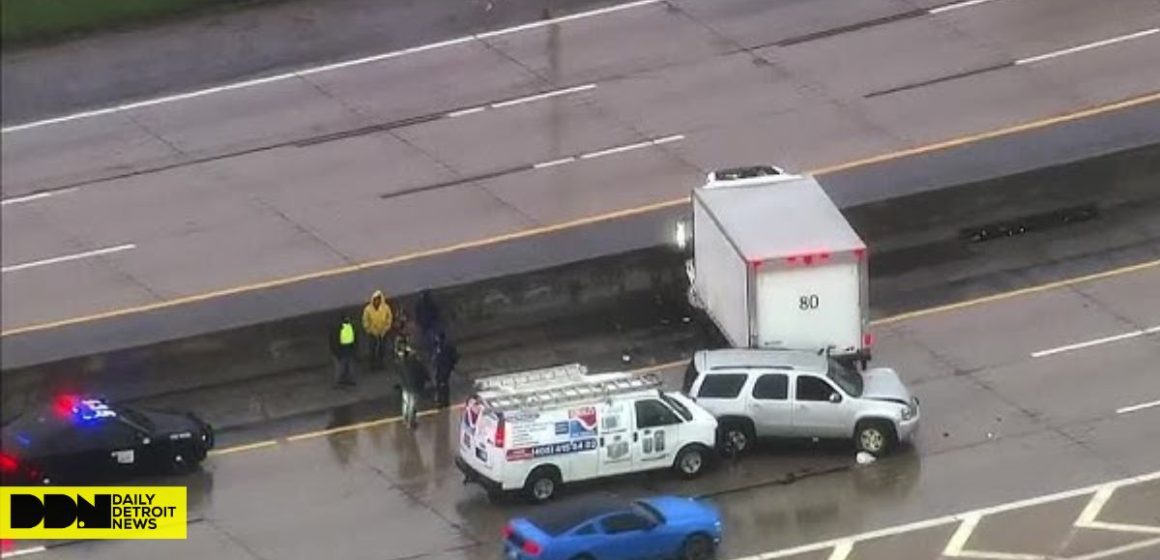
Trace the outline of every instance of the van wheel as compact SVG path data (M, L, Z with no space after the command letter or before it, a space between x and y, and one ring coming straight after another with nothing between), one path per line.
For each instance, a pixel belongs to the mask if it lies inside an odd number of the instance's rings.
M534 469L529 475L524 487L524 493L526 498L533 503L540 503L545 502L554 497L561 483L559 470L551 466L541 466Z
M692 444L681 449L674 462L674 468L683 478L692 479L702 474L708 460L708 450L697 444Z
M858 450L867 452L877 456L887 455L895 444L897 439L893 426L888 422L880 420L868 420L859 423L855 433L855 443Z
M714 558L716 554L714 543L707 536L700 534L696 534L687 538L682 547L680 555L680 560L710 560Z
M724 454L732 457L744 455L751 450L755 442L755 434L753 428L748 422L739 421L730 421L724 424L721 430L721 449Z

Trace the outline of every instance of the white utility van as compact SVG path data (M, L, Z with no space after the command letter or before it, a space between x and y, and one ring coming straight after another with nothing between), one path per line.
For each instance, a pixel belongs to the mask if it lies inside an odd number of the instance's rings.
M872 341L868 318L868 257L865 245L813 176L788 175L769 165L712 172L704 186L693 190L692 260L686 265L691 284L690 301L705 310L733 347L806 349L829 348L836 357L864 363L870 359Z
M467 399L462 415L456 463L465 476L465 482L475 482L484 487L493 498L509 491L522 491L528 499L539 503L555 496L561 484L654 469L672 468L685 477L697 477L709 463L716 442L717 422L714 416L678 392L663 392L660 378L655 375L636 376L625 373L588 375L585 367L574 364L480 379L476 382L475 393Z

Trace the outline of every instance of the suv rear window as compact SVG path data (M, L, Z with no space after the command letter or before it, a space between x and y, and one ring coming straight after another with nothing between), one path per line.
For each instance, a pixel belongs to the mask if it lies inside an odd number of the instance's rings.
M710 374L705 376L698 393L698 398L736 398L739 394L747 379L747 375L743 374Z

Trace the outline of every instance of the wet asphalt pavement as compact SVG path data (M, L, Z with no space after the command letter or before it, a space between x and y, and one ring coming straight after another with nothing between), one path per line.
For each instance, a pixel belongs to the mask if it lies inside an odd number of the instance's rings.
M576 492L599 489L629 496L669 493L706 496L721 508L728 529L721 557L731 558L784 549L1153 472L1160 468L1160 450L1148 443L1160 438L1160 407L1120 413L1116 410L1160 397L1155 364L1160 357L1160 337L1149 335L1034 357L1034 353L1160 324L1160 267L1153 266L1077 284L879 324L877 363L896 367L923 404L922 425L915 445L870 465L856 467L852 450L841 444L769 444L752 457L723 462L702 478L688 483L666 475L635 476L589 485ZM45 558L375 558L496 558L500 524L526 507L517 503L491 504L477 487L463 485L453 463L458 414L446 411L425 413L415 433L388 419L369 427L315 432L253 448L225 448L206 462L202 473L165 482L189 485L191 524L186 542L70 544L44 552ZM1151 479L1115 490L1094 519L1113 528L1073 527L1097 492L980 515L964 543L967 550L1074 555L1094 553L1149 538L1160 523L1160 483ZM938 558L961 528L959 519L851 544L848 558ZM833 558L829 548L791 557ZM1154 558L1158 549L1142 548L1135 558ZM681 370L679 366L664 371L671 383Z

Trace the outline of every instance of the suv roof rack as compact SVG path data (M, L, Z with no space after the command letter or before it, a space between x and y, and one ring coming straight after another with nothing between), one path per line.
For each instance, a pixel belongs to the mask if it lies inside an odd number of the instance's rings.
M659 389L664 382L655 372L639 376L624 374L601 375L596 379L587 380L555 386L539 387L485 398L487 404L496 409L507 410L537 407L589 400L630 393Z
M743 364L728 364L724 365L716 365L708 367L710 371L730 370L737 369L764 370L796 371L796 369L793 365L783 364L763 364L759 365Z

